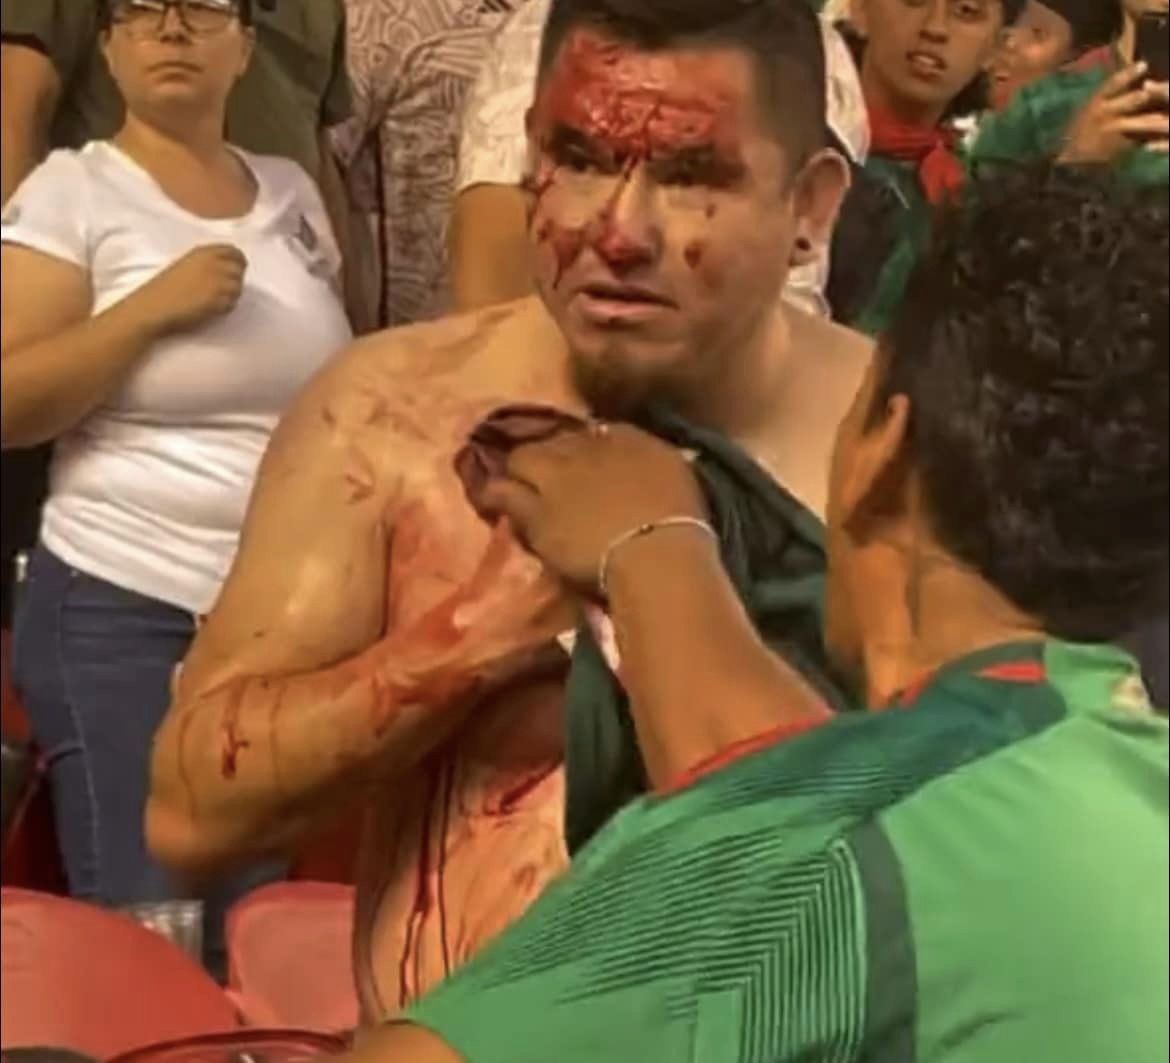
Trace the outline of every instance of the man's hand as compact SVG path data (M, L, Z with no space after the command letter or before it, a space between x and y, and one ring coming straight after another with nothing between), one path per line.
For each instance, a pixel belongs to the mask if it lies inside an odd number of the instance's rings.
M1110 77L1077 115L1070 128L1059 162L1075 164L1110 163L1140 143L1152 151L1166 153L1170 136L1170 116L1167 111L1168 84L1145 81L1146 63L1138 63L1122 70Z
M566 581L587 594L596 593L600 565L609 546L623 534L643 525L671 517L701 518L706 514L701 493L684 457L671 446L637 429L621 425L593 425L580 430L568 430L544 442L519 448L508 459L507 474L488 483L481 500L485 513L508 517L522 542Z

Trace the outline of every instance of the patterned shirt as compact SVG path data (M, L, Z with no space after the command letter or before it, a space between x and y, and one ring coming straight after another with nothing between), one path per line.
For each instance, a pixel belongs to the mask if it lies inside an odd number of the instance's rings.
M885 711L851 715L755 751L671 794L641 799L616 817L520 921L407 1015L436 1032L470 1063L699 1061L703 1063L940 1063L1154 1063L1167 1057L1168 734L1166 721L1153 714L1132 660L1118 650L1053 642L1000 645L952 663Z
M346 171L351 200L366 218L378 250L381 294L378 323L382 326L403 324L440 315L448 308L446 229L453 201L460 122L466 94L484 62L491 33L525 0L347 0L350 68L354 97L354 119L339 130L334 142Z

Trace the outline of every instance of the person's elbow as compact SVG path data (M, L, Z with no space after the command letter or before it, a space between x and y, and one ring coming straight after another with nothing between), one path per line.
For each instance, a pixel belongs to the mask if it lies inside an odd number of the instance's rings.
M517 186L480 184L466 189L456 198L448 240L451 285L456 311L471 311L524 297L533 291L527 244L527 222L524 194Z
M231 853L224 845L218 844L210 825L194 816L191 809L178 806L165 795L152 792L147 802L145 817L145 835L148 850L154 858L172 871L185 878L201 878L223 870L231 861Z
M220 806L213 791L200 787L200 764L181 764L174 719L181 719L181 714L164 722L157 736L151 758L149 791L145 813L144 830L148 850L160 863L186 878L201 878L225 871L250 855L251 834L240 815Z
M53 439L52 433L45 431L34 411L29 409L29 404L22 401L21 389L10 373L5 372L4 388L0 390L0 450L36 447ZM5 355L0 353L0 360L4 360Z

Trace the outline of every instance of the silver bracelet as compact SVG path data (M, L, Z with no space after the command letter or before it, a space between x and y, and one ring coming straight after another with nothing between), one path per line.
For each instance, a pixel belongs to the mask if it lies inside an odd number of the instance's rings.
M598 587L602 598L608 598L608 573L612 557L620 548L630 542L662 529L682 527L699 530L710 536L718 548L719 540L716 531L708 521L688 516L672 516L639 525L616 536L608 545L602 555L598 568Z

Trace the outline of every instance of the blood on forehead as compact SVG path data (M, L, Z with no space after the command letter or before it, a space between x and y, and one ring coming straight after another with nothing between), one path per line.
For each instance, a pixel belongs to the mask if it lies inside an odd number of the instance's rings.
M556 127L567 127L585 136L619 160L655 159L689 149L709 149L731 161L741 158L741 95L715 51L653 53L610 39L593 30L577 30L566 41L536 99L533 115L533 132L543 144Z

